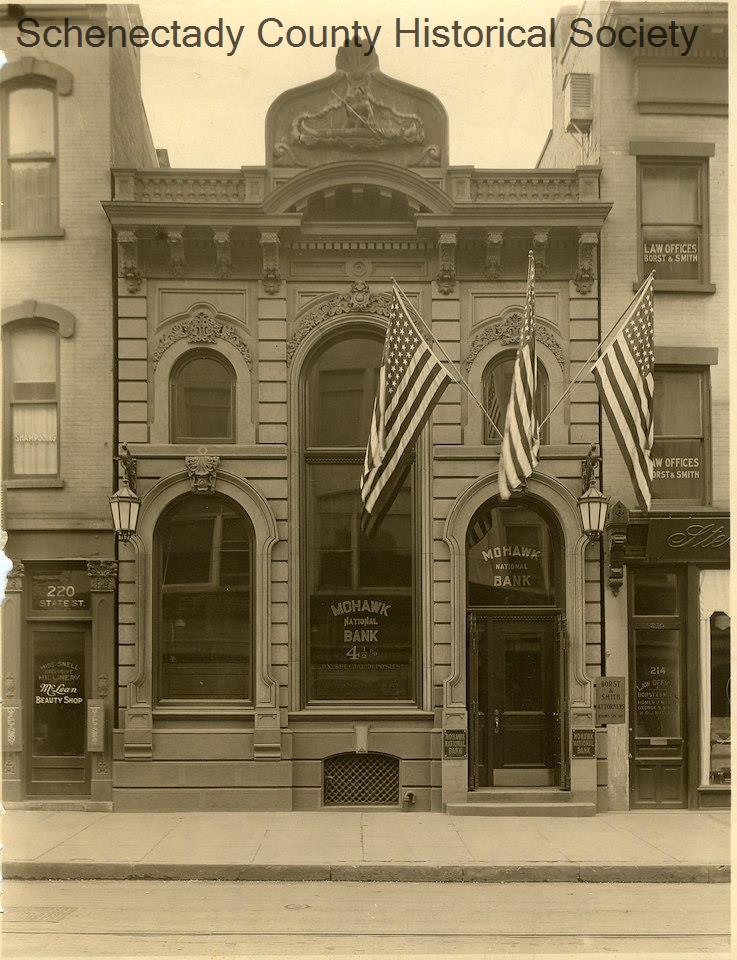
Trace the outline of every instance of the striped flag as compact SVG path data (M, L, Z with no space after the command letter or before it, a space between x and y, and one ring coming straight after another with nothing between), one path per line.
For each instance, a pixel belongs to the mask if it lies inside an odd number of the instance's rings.
M430 348L411 316L395 283L372 421L361 481L361 495L363 506L361 525L367 535L372 536L390 508L409 470L411 449L444 389L452 379Z
M649 509L652 495L653 467L651 456L653 442L654 332L653 278L651 274L639 290L625 316L620 330L592 368L603 406L630 474L639 504L645 510Z
M533 255L530 251L528 261L528 274L525 307L506 418L499 467L499 491L502 500L507 500L513 491L522 487L537 465L539 458L539 425L537 421L536 400L537 367L534 323L535 305L535 267Z

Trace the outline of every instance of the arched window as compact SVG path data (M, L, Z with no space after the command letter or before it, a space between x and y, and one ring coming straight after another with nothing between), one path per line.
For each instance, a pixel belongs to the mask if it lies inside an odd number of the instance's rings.
M494 357L485 369L482 378L483 403L501 434L504 432L505 418L510 396L516 356L515 351L507 351ZM543 363L537 358L537 388L536 401L538 424L547 417L549 410L549 379ZM489 444L498 444L500 439L489 422L484 417L484 443ZM549 424L545 423L540 432L540 442L544 444L549 442Z
M7 328L5 343L6 435L11 477L41 477L58 476L59 470L58 354L59 340L57 331L50 326L31 324Z
M382 355L383 339L367 331L329 340L308 365L302 392L305 421L303 427L304 496L302 501L303 577L305 584L305 694L308 702L373 701L416 701L417 671L413 605L417 577L414 541L414 467L409 474L395 502L373 539L362 534L359 486Z
M52 87L36 82L18 84L8 84L3 97L3 174L5 199L4 228L14 230L26 229L40 231L58 226L58 187L56 91Z
M189 701L247 702L252 699L253 529L250 520L232 501L214 494L190 494L176 500L160 518L155 530L156 595L154 604L157 644L157 674L158 700L162 703Z
M235 442L235 374L228 361L214 353L206 352L187 353L173 369L171 376L170 431L172 443L209 442Z

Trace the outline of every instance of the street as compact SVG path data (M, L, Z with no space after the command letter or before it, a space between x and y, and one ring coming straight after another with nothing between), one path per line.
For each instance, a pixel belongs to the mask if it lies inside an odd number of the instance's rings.
M730 884L428 883L137 881L9 881L3 885L4 924L2 950L5 960L107 957L198 957L394 955L539 955L622 954L698 956L728 956Z

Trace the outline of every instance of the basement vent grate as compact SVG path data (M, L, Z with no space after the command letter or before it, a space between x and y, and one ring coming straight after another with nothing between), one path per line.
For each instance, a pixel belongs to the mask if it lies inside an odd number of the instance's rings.
M358 754L354 753L346 753L327 758L324 762L324 805L399 805L399 759L388 755L377 753Z

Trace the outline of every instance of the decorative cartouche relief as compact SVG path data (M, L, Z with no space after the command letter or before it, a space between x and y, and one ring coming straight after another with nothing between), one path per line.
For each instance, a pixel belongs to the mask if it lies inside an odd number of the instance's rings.
M470 369L473 362L483 348L489 344L497 342L511 346L518 346L523 318L522 312L514 312L504 319L491 324L478 334L472 342L465 360L466 369ZM540 323L535 323L535 339L550 349L563 370L565 365L565 354L561 343L549 328Z
M185 457L185 464L192 491L196 493L209 493L214 492L216 483L220 460L219 456L199 455Z
M156 342L151 359L152 365L155 370L163 355L174 343L186 338L191 344L206 343L214 343L219 339L228 342L240 353L249 369L252 369L252 358L249 348L234 326L217 315L211 306L198 303L187 317L174 323Z

